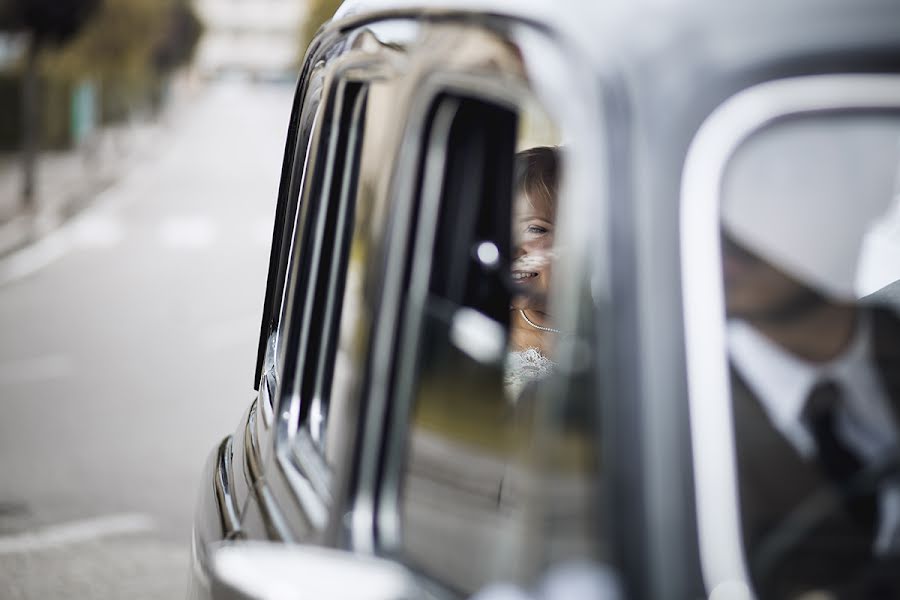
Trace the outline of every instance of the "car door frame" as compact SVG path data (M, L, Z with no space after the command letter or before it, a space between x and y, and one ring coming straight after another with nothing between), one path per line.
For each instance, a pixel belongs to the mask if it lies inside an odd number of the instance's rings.
M298 319L308 314L312 300L301 293L295 297L299 283L297 271L306 259L298 255L298 241L307 220L322 218L332 189L316 188L319 169L329 167L319 162L335 160L329 149L330 140L320 138L321 127L314 127L308 139L310 172L293 204L295 215L282 214L274 236L281 239L280 250L271 252L289 272L283 275L283 308L273 303L277 297L279 276L271 264L266 310L261 331L258 365L261 379L265 377L268 356L279 356L275 368L278 372L277 383L271 393L275 406L270 428L267 418L255 418L252 410L245 429L247 472L253 472L253 462L258 462L254 482L257 504L265 525L266 536L272 539L324 543L331 537L331 508L338 485L328 484L327 469L319 456L298 441L300 404L306 401L298 396L293 382L297 373L302 367L294 340ZM350 45L351 32L339 31L322 37L310 48L304 73L311 72L326 60L322 98L316 108L319 116L332 112L350 83L365 84L369 79L381 75L377 65L386 65L390 60L371 48L356 53ZM271 352L276 310L283 312L284 335L288 340L282 352ZM292 173L282 175L282 185L288 185L288 195L294 187L289 182L304 179L296 173L302 162L295 156L290 162ZM296 224L289 234L285 224L292 217ZM291 206L290 198L282 198L284 210ZM307 355L314 355L317 349L307 348ZM347 201L356 202L356 190ZM306 216L301 213L309 208L313 212ZM258 405L265 395L260 393ZM330 270L332 264L321 266ZM344 152L341 147L332 152Z

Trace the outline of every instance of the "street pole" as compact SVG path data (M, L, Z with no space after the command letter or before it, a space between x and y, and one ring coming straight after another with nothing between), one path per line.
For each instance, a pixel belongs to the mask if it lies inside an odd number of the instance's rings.
M38 104L39 98L38 89L38 59L39 41L37 35L31 33L28 37L22 87L22 149L23 171L22 206L26 212L35 212L36 206L36 187L38 122L39 110Z

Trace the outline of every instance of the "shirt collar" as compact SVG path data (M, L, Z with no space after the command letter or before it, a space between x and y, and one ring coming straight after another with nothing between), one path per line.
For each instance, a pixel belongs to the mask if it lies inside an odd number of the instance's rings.
M749 387L758 398L765 412L776 427L804 454L814 452L814 443L803 430L800 419L807 395L818 377L818 369L812 364L788 353L744 321L734 319L728 323L728 344L732 360Z

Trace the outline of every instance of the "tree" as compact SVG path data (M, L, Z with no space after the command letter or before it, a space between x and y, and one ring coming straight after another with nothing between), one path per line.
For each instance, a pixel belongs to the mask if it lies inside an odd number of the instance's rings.
M115 120L126 116L136 105L145 103L162 84L164 76L189 60L202 28L188 0L105 0L102 8L71 44L61 51L44 56L43 65L48 74L58 79L75 80L88 78L100 84L104 120Z
M168 72L189 63L203 30L203 27L192 6L184 1L174 3L169 11L168 22L163 35L155 47L153 54L153 64L161 72Z
M99 6L101 0L13 0L6 5L3 17L12 28L24 30L28 36L22 86L23 126L23 206L29 210L34 210L37 157L37 129L39 121L38 56L43 46L64 43L74 36Z
M82 26L100 4L99 0L17 0L16 6L13 11L19 18L24 27L38 43L54 42L61 43L72 37Z
M70 77L99 77L107 79L126 79L141 75L152 63L152 56L156 47L164 36L172 7L183 0L104 0L102 8L71 44L61 51L46 57L45 65L49 72Z

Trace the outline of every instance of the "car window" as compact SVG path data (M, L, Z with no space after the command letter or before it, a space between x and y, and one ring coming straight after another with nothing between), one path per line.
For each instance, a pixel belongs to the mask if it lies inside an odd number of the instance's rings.
M580 337L575 329L563 331L554 316L554 267L564 256L566 244L557 234L558 211L564 210L564 183L567 149L547 114L524 96L512 106L465 94L445 93L434 100L420 165L415 230L409 253L410 261L391 397L398 435L392 438L395 486L386 486L381 499L379 530L382 548L455 590L470 593L494 579L523 579L537 566L559 560L597 557L596 434L596 389L589 377L581 382L580 393L568 393L576 371L563 348ZM541 536L545 544L528 544L532 536Z
M299 474L307 488L311 485L319 502L333 502L343 471L337 468L354 443L359 414L357 388L365 372L368 333L383 281L381 247L385 239L386 194L383 188L389 182L392 166L390 153L406 113L398 105L395 59L404 52L404 44L416 38L416 23L398 20L361 28L338 44L346 53L332 71L325 109L319 118L314 162L305 193L316 200L301 210L295 253L298 258L293 268L285 320L289 323L285 347L284 378L286 391L280 414L288 430L279 443L279 460L289 460L291 473Z
M313 386L314 393L306 395L311 399L305 425L326 465L333 469L348 448L357 423L356 394L364 376L367 346L376 306L384 277L382 270L382 248L386 237L384 196L376 193L375 183L389 180L384 171L390 163L384 157L386 136L392 134L392 107L396 102L392 84L372 80L368 85L366 95L366 111L358 125L357 150L357 168L369 170L354 174L359 182L345 221L342 241L345 245L335 275L338 279L329 311L327 345L322 348Z
M302 154L298 152L298 161L295 166L295 175L292 182L292 195L297 198L290 224L290 228L285 234L291 242L286 244L285 275L283 280L279 282L281 287L278 315L278 321L276 325L276 355L280 364L284 351L284 339L283 332L287 307L288 282L286 278L286 274L290 272L293 264L295 243L292 243L297 232L302 212L299 207L304 203L300 197L304 189L313 158L312 154L314 135L320 113L318 109L321 98L322 75L318 72L314 77L313 88L308 92L311 96L308 110L311 114L304 116L301 121L299 139L306 140L305 150ZM328 123L322 136L326 140L332 124ZM306 197L314 195L317 190L311 187ZM302 155L302 162L299 160Z
M853 598L896 597L900 592L900 453L900 319L894 291L900 275L900 236L897 228L900 170L900 113L852 108L783 117L754 131L734 151L725 167L720 190L722 263L721 272L726 320L725 343L729 371L741 531L747 568L758 596L766 598L825 597Z
M348 82L340 88L334 115L335 133L329 147L328 162L323 173L323 188L330 191L323 198L323 207L315 220L310 222L311 252L301 325L300 338L300 355L307 357L299 370L295 386L301 401L299 418L315 444L321 446L324 426L328 411L334 351L345 278L345 272L353 224L360 150L367 93L366 87L360 83Z
M305 177L304 196L310 199L299 210L294 252L298 258L292 269L292 278L286 300L283 319L291 325L285 340L284 352L304 358L286 363L285 376L291 387L292 409L297 411L293 418L315 445L319 445L326 415L337 322L340 318L340 299L343 295L344 275L354 217L359 154L367 94L367 85L353 80L337 78L332 84L316 140L318 144L311 176Z
M300 197L312 159L314 133L318 119L324 78L323 64L319 64L311 72L299 112L291 158L285 166L289 173L284 197L279 203L270 258L270 270L261 331L259 358L256 377L257 383L265 374L264 395L270 404L274 401L278 366L282 361L284 349L284 328L289 274L293 263L294 239L304 202Z
M555 264L568 246L556 236L558 213L565 210L565 176L569 150L557 125L525 86L521 55L492 33L441 24L421 28L398 22L391 27L364 27L347 47L359 52L329 87L318 121L314 152L301 209L287 300L284 375L288 393L279 416L294 426L276 455L304 480L300 502L307 505L310 485L320 502L354 504L333 526L349 529L355 548L370 544L374 524L379 547L455 589L473 589L494 578L519 575L552 561L598 557L597 422L590 309L564 325L554 307L555 295L566 297L563 307L592 306L587 277L554 280ZM461 70L464 83L447 83L427 63L435 50ZM540 555L527 554L521 536L546 536ZM476 559L493 533L494 562ZM429 50L406 54L410 43ZM492 69L503 73L492 80L483 73Z

